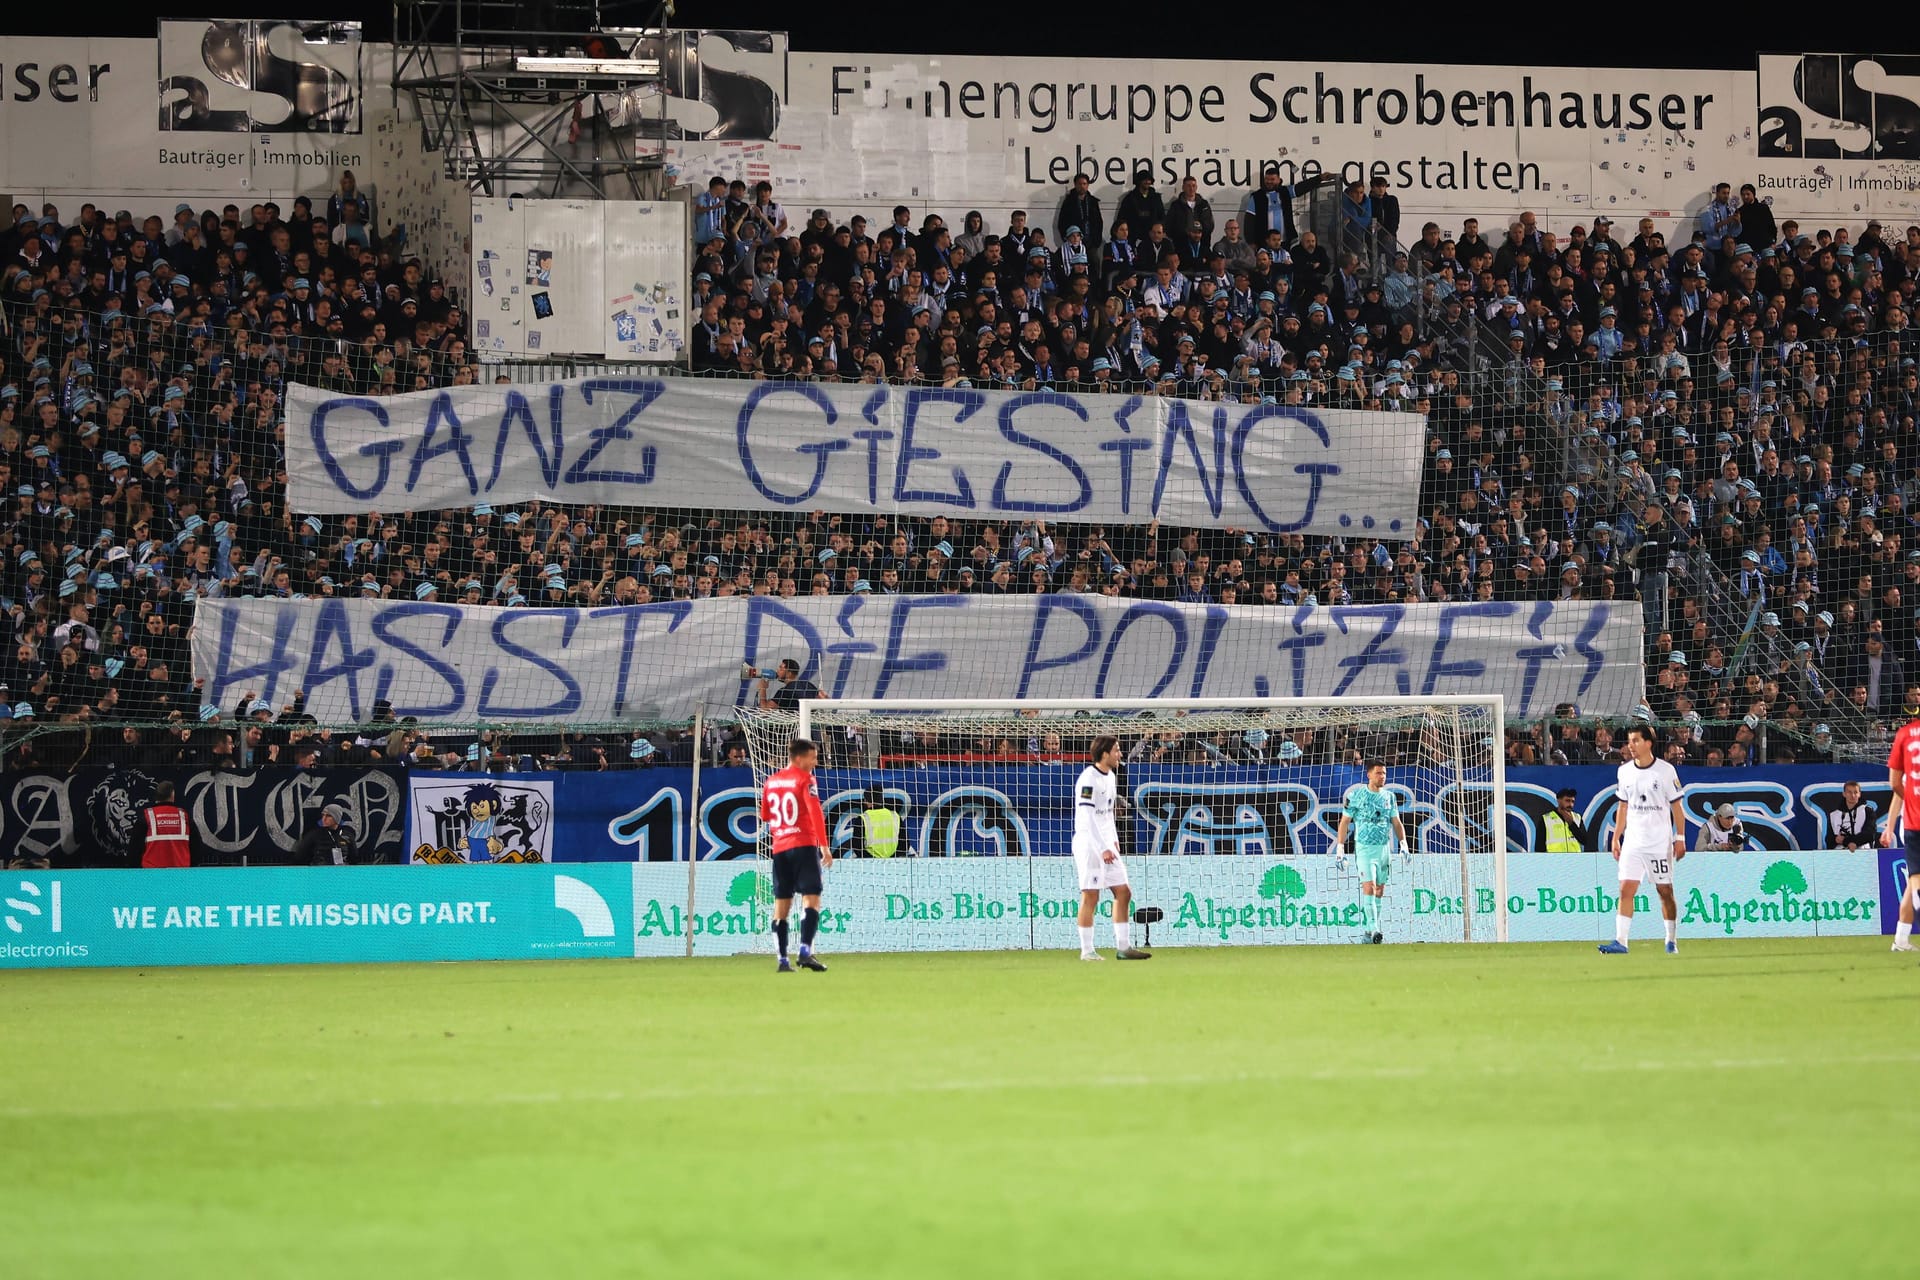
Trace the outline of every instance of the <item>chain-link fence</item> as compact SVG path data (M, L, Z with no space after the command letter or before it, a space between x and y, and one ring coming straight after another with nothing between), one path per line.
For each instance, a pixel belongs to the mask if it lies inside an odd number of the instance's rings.
M1299 193L1304 225L1324 241L1328 271L1317 275L1303 252L1266 270L1301 287L1290 302L1174 257L1185 302L1156 314L1125 287L990 285L1007 305L986 311L977 270L948 287L870 291L859 277L830 305L804 272L704 271L695 293L716 303L695 332L691 376L980 386L1403 411L1426 426L1421 536L1348 599L1639 599L1647 619L1650 715L1733 740L1760 706L1762 756L1815 748L1814 725L1866 750L1898 705L1912 628L1887 598L1909 579L1898 523L1861 531L1862 503L1827 541L1808 538L1764 558L1765 582L1747 582L1741 560L1768 521L1743 523L1735 555L1701 527L1744 507L1699 445L1735 404L1731 389L1699 394L1669 361L1653 379L1640 355L1564 360L1532 313L1494 305L1422 249L1341 209L1349 194L1327 181ZM190 676L185 631L198 598L397 598L420 592L506 607L537 601L596 605L629 598L608 561L641 536L640 578L677 552L700 562L730 538L770 536L768 563L754 560L745 591L847 591L852 580L792 560L802 519L667 506L569 509L535 501L511 511L377 512L323 519L287 505L283 403L292 381L372 397L491 381L532 382L610 370L599 362L481 363L469 349L456 291L367 253L350 272L302 260L296 247L271 288L234 252L214 256L206 280L81 256L66 268L12 268L0 299L0 469L13 500L0 593L10 623L5 767L53 767L110 753L204 754L247 762L427 751L460 768L540 761L583 767L642 765L655 753L692 753L683 722L532 728L523 724L393 725L320 725L293 699L267 707L202 703ZM1897 346L1875 341L1853 355L1814 351L1814 373L1885 396L1905 378ZM1842 480L1823 455L1805 492L1899 510L1896 468L1875 458ZM1371 540L1298 538L1272 544L1275 565L1325 566ZM1781 365L1777 351L1752 350L1730 367L1750 396ZM541 564L540 590L500 590L503 553ZM1871 588L1842 604L1798 561L1805 550L1829 578L1866 577ZM1670 653L1688 656L1689 687L1672 696ZM1302 585L1321 603L1339 602L1339 591L1311 579ZM1165 546L1208 531L1160 530Z

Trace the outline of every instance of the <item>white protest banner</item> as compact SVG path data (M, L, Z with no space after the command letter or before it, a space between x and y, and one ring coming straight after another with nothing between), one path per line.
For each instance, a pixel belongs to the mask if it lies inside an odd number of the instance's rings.
M629 375L533 385L464 387L375 399L293 385L289 395L288 441L291 506L309 514L468 507L541 498L559 502L1061 518L1327 534L1364 530L1400 539L1412 536L1426 425L1422 415L1193 402L1157 397L776 382L666 380Z
M589 609L498 608L408 601L204 599L196 603L192 662L208 703L228 707L249 690L276 704L304 689L310 712L329 724L364 721L376 699L392 701L394 713L451 723L526 721L588 723L690 718L697 706L726 709L749 699L741 664L767 668L791 656L829 697L1351 696L1503 693L1512 716L1537 715L1564 701L1596 714L1627 714L1642 697L1641 614L1638 604L1499 602L1299 608L1184 604L1083 595L999 596L947 594L792 598L740 597Z

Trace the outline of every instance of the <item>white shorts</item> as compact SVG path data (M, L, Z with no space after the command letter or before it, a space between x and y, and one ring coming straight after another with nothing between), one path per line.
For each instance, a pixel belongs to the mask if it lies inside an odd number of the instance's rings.
M1100 850L1083 846L1076 841L1073 851L1079 886L1082 891L1096 891L1124 886L1129 883L1124 861L1117 856L1111 863L1103 861Z
M1673 881L1673 847L1669 844L1655 848L1641 848L1623 847L1618 864L1618 877L1620 881L1652 882L1658 885L1671 885Z

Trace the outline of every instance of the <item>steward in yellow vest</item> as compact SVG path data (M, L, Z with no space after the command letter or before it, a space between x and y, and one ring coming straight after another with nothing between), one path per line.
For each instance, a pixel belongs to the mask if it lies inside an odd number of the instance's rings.
M1578 797L1576 789L1568 787L1558 790L1556 808L1547 815L1544 822L1546 835L1545 851L1552 853L1576 853L1586 851L1588 844L1588 833L1583 821L1574 807Z
M879 786L869 786L866 790L862 815L863 848L868 857L891 858L898 850L901 823L899 815L885 805L884 792Z

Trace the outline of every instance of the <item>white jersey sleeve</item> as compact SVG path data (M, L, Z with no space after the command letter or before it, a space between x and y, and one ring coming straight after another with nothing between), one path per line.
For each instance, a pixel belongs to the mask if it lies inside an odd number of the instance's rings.
M1099 850L1117 849L1118 841L1114 815L1116 788L1116 776L1089 766L1082 770L1074 786L1074 841L1076 846L1089 845Z
M1683 789L1674 767L1667 761L1657 759L1644 769L1631 761L1620 767L1617 777L1618 796L1627 804L1627 817L1622 839L1622 848L1663 849L1670 847L1675 837L1671 813L1671 804L1681 797Z

